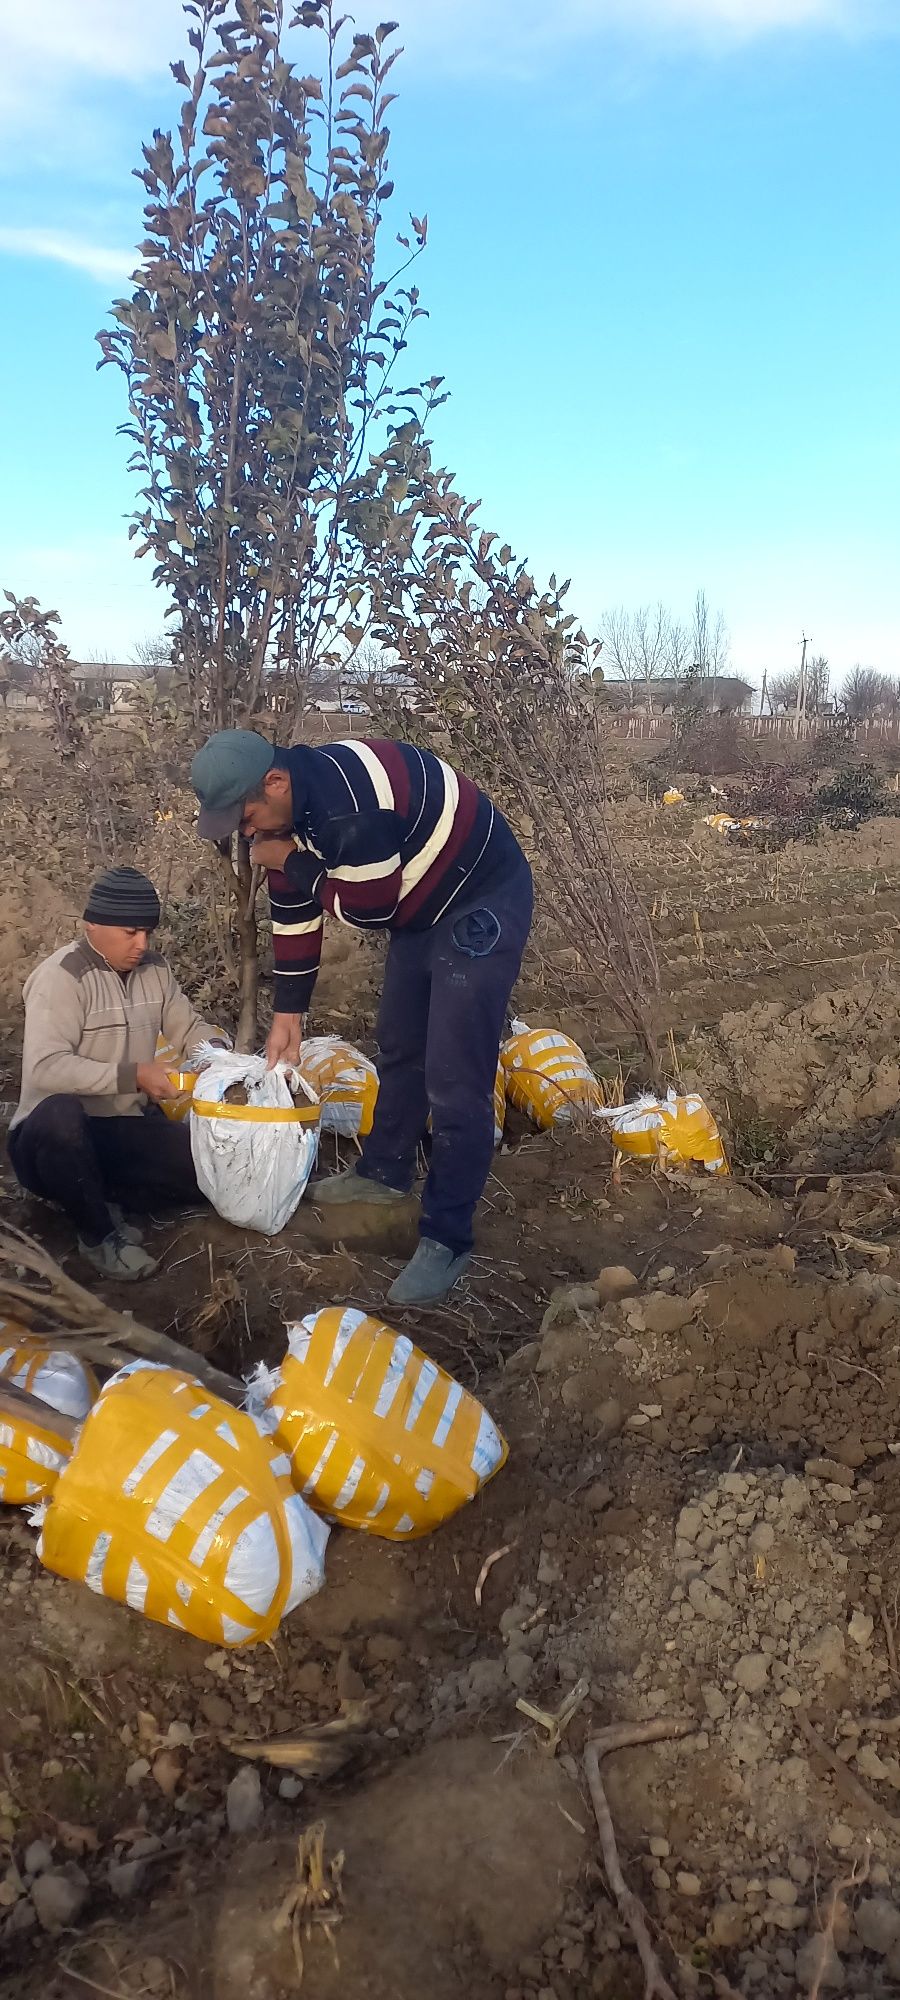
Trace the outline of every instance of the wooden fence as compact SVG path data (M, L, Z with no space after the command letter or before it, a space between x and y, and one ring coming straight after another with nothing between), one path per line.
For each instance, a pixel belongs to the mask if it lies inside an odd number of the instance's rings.
M673 715L631 714L610 712L605 721L611 735L622 740L643 742L657 740L663 743L670 741L677 724ZM755 716L744 714L717 717L711 714L703 720L732 721L750 736L757 739L792 740L796 734L794 715L774 716ZM866 722L856 722L853 726L854 741L861 747L875 746L886 741L900 742L900 716L889 716ZM807 719L803 733L805 739L820 733L843 731L847 726L847 717L831 715Z

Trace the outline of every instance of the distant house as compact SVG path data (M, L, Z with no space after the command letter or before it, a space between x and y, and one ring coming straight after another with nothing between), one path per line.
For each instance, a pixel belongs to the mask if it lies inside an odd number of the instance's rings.
M131 689L146 678L147 668L134 662L114 663L99 661L77 662L72 660L70 672L77 694L90 700L91 705L104 712L127 706Z
M603 695L612 705L628 711L670 715L679 709L698 707L711 715L738 715L752 713L754 687L737 677L723 676L699 676L692 679L674 677L633 681L630 687L624 682L604 682Z

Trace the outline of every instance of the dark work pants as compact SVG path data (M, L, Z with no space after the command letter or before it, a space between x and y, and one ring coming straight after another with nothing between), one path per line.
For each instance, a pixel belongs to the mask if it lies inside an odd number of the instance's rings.
M62 1093L43 1100L9 1135L8 1150L18 1180L28 1191L61 1206L85 1241L96 1243L108 1236L114 1227L108 1204L110 1200L140 1214L166 1205L187 1205L201 1200L191 1154L189 1121L171 1122L157 1109L129 1117L89 1117L78 1097Z
M413 1182L418 1146L431 1113L432 1131L430 1166L422 1202L421 1233L459 1253L471 1248L473 1215L487 1180L494 1149L493 1095L498 1057L510 995L518 974L531 920L534 895L530 869L524 858L489 892L456 906L428 932L396 931L390 941L377 1031L379 1087L372 1132L364 1143L359 1173L405 1192Z

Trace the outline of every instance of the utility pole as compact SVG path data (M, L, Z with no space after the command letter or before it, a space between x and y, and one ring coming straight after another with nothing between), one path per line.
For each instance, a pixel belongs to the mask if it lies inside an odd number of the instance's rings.
M768 671L765 667L763 674L762 685L760 695L760 699L759 714L761 719L764 713L765 702L767 690Z
M804 633L802 640L802 651L794 718L794 735L799 738L805 731L808 693L807 674L807 649L810 642Z

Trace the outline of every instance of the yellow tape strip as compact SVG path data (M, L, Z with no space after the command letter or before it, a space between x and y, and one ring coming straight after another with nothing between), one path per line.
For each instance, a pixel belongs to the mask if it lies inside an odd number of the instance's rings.
M200 1099L193 1097L191 1105L192 1112L202 1117L273 1124L297 1123L302 1124L318 1124L320 1117L320 1106L312 1104L300 1107L266 1107L247 1105L238 1105Z

